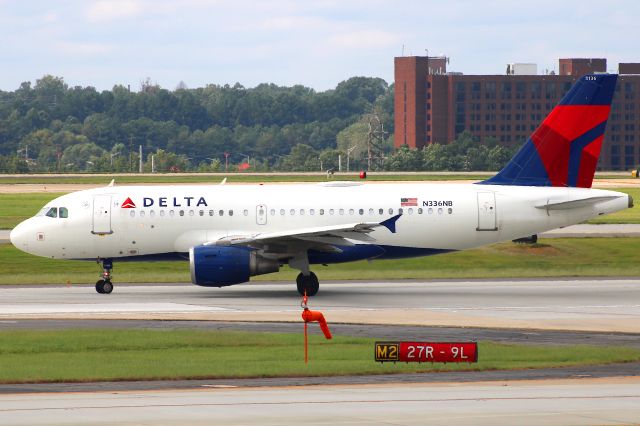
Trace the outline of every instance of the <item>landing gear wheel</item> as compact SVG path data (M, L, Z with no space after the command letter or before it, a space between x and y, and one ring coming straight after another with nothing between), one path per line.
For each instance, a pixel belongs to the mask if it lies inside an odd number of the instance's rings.
M113 264L112 259L102 259L98 258L97 263L102 263L102 269L101 278L97 281L95 286L97 293L102 294L110 294L113 290L113 285L111 281L112 276L111 272L113 268Z
M301 272L296 278L297 288L300 295L304 295L306 291L306 296L313 296L317 294L319 289L319 281L316 275L311 271L307 277Z
M103 280L98 280L96 283L95 288L98 294L104 294L104 287L105 281Z

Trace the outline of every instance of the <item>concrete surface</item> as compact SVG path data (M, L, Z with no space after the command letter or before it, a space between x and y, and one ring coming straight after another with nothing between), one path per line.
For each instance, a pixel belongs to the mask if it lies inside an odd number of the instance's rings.
M0 394L0 425L116 424L192 425L207 424L246 425L297 425L301 424L328 425L416 425L420 424L475 425L515 424L522 425L611 424L635 424L640 418L640 378L620 378L541 381L522 381L455 384L401 384L291 387L271 388L248 388L210 387L191 390L38 394Z
M388 282L334 282L321 284L320 294L311 299L310 308L323 311L330 323L390 324L439 326L594 331L640 333L640 279L580 279L566 280L537 280L443 281L427 282L408 281ZM223 288L203 288L188 284L166 285L121 285L117 284L111 295L100 295L90 286L16 286L0 288L0 320L44 318L67 319L136 319L295 322L300 320L300 299L292 283L251 283Z

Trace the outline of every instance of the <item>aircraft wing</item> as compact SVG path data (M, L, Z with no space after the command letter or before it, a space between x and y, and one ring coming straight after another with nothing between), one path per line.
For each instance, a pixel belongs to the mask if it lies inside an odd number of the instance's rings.
M396 233L396 222L402 215L397 215L380 222L362 222L329 226L303 228L292 230L245 235L229 235L218 240L207 243L213 245L236 245L253 247L273 252L273 247L281 246L283 248L293 245L298 247L303 246L324 251L336 251L336 246L351 246L355 245L351 240L368 243L376 240L368 234L378 227L386 227L391 233Z

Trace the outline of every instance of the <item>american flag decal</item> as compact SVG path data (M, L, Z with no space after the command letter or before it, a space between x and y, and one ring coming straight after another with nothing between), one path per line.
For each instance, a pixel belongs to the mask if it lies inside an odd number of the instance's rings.
M417 206L417 198L401 198L401 205L402 207L406 207Z

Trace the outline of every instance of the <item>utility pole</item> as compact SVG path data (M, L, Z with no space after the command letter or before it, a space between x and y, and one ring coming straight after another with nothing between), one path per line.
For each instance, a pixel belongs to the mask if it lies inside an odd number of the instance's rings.
M143 155L142 145L139 145L139 173L143 173L143 159L142 155Z
M155 164L154 160L155 156L153 153L151 156L151 173L155 173Z

